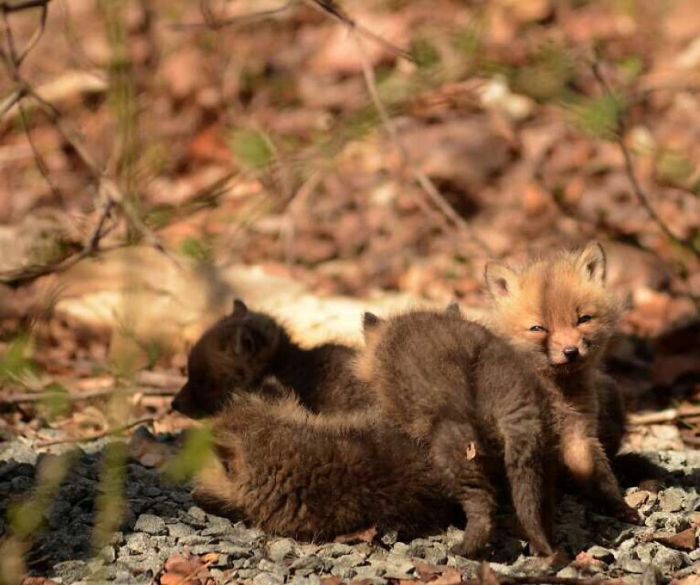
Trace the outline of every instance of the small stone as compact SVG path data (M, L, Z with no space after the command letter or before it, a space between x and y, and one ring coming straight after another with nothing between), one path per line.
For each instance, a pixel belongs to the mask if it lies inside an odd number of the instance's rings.
M652 563L655 556L659 548L659 545L653 542L645 542L637 545L635 552L640 561L644 563Z
M630 573L639 574L643 574L647 568L648 565L644 563L639 560L628 557L618 563L621 569L626 572Z
M106 563L113 563L116 559L116 552L113 546L109 545L105 545L98 553L98 558Z
M85 562L77 560L69 560L67 561L60 562L54 565L53 570L56 576L60 577L64 583L73 583L78 581L87 574L88 568L87 564Z
M288 571L286 567L267 559L261 559L257 565L259 570L263 572L275 573L286 574Z
M192 527L182 522L178 522L173 524L167 525L167 528L169 535L175 538L181 538L195 533Z
M646 491L642 490L638 490L627 495L625 498L626 503L631 507L636 509L640 507L649 499L650 493Z
M679 551L664 547L659 547L659 549L653 560L655 566L656 566L666 574L673 573L677 571L683 567L685 563L684 555Z
M197 506L193 506L187 510L187 514L193 519L198 522L206 522L207 518L206 512Z
M684 506L685 492L679 488L670 488L663 491L659 496L660 507L665 512L676 512L682 510Z
M613 553L609 550L603 547L597 545L588 549L587 553L595 559L600 560L606 563L610 563L614 561L614 557Z
M578 578L578 571L575 567L567 566L562 569L556 573L556 577L571 578Z
M437 565L444 564L448 559L447 551L447 547L443 545L436 545L425 549L423 557L426 561L432 564Z
M308 575L315 572L320 572L324 567L324 562L318 557L314 555L299 558L292 562L290 566L290 570L302 575Z
M275 573L271 573L261 572L253 577L253 583L256 585L282 585L284 582L284 577L279 575Z
M286 538L280 539L273 542L268 545L268 555L270 559L276 562L282 562L291 558L294 556L294 543L291 539Z
M127 536L126 541L126 548L131 552L139 554L144 553L151 549L151 544L147 535L143 533L134 533Z
M411 547L407 544L402 542L398 542L393 545L392 549L392 553L405 556L411 555L410 554Z
M167 534L168 530L163 519L159 517L148 514L141 514L138 518L134 527L135 531L143 532L148 534L157 535L162 535Z
M333 543L325 547L323 553L331 557L335 558L352 553L353 551L353 547L347 544L339 543Z
M381 537L381 542L388 546L394 545L398 539L398 535L397 531L389 531Z

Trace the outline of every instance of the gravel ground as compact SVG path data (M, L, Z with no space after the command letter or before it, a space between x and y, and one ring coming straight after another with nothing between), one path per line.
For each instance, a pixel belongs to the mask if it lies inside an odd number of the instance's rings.
M44 532L38 537L30 554L32 572L62 583L100 582L129 583L150 583L162 572L165 561L175 554L195 554L218 553L218 559L209 569L216 582L252 582L258 585L272 585L284 583L319 583L322 577L330 575L349 581L363 579L380 584L396 579L418 579L420 563L458 568L465 576L473 576L479 564L447 553L449 546L458 540L461 531L451 528L444 534L400 543L389 533L374 543L343 544L337 543L316 544L300 543L290 539L269 537L260 531L204 512L195 506L186 487L171 485L155 470L132 461L128 463L126 491L128 508L124 524L97 556L91 558L92 528L104 442L98 442L81 452L53 504ZM639 508L646 526L632 527L585 509L579 499L566 495L558 509L556 540L571 557L587 551L556 574L567 577L604 576L623 577L631 583L655 583L648 578L657 572L662 582L700 572L700 551L674 544L672 548L654 540L692 528L697 533L700 522L700 451L665 451L648 456L671 472L658 494L634 488L627 490L628 501ZM0 538L8 531L5 515L9 502L27 494L34 482L38 458L33 444L16 440L0 446ZM498 573L511 575L542 574L536 560L525 555L525 543L507 535L508 528L500 528L490 565Z

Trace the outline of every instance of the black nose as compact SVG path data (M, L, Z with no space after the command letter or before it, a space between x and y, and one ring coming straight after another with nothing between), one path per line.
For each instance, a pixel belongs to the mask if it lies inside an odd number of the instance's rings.
M579 355L579 351L577 347L573 346L563 348L563 353L567 360L571 362L577 359Z

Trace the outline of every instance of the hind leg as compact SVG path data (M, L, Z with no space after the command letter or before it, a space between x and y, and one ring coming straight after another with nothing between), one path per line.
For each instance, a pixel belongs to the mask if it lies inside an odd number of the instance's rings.
M461 542L453 548L453 553L468 557L475 557L480 555L490 542L493 530L493 517L495 509L495 497L493 489L482 463L483 454L477 440L477 435L471 425L449 421L441 424L435 431L431 447L431 456L435 467L444 480L452 496L459 501L467 517L467 525Z
M535 409L520 408L499 421L499 429L504 441L504 461L516 514L523 530L535 553L545 556L552 554L552 548L550 544L552 503L545 485L554 479L546 476L548 452L544 441L542 424ZM550 519L549 531L546 525L545 516Z

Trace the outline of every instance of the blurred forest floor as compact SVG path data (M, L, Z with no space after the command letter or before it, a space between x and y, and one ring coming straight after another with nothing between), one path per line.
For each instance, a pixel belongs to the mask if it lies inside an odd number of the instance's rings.
M611 350L610 366L636 407L661 411L638 419L637 448L644 448L656 422L672 424L659 430L666 449L700 445L700 324L697 320L700 276L700 16L696 0L503 0L488 2L373 0L344 3L347 15L331 2L50 0L45 28L40 27L41 9L9 10L23 1L2 3L4 63L0 109L0 437L25 436L47 441L103 434L129 420L150 419L157 431L180 429L184 419L164 413L184 374L186 346L238 296L286 318L307 342L332 335L357 336L363 305L404 306L415 298L443 304L456 297L466 308L484 306L481 273L488 257L516 258L600 239L609 253L611 287L630 302L620 341ZM42 34L21 61L21 52L37 30Z

